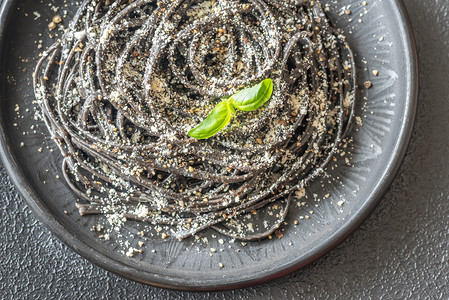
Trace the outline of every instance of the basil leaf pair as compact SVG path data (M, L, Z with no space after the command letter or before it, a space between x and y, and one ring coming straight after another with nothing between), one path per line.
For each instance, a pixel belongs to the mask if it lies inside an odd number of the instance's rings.
M270 99L273 91L273 84L272 80L268 78L254 86L240 91L230 97L223 98L209 114L206 119L202 121L199 125L188 132L188 136L198 139L206 139L212 137L226 126L230 121L233 113L235 115L235 109L243 111L253 111L259 108Z

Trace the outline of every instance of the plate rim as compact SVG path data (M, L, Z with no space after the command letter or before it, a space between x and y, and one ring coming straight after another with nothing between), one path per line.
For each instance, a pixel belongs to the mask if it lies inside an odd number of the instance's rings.
M0 156L8 174L17 189L37 219L59 240L75 252L92 263L110 272L134 281L157 287L183 291L222 291L248 287L267 282L281 277L298 270L318 259L336 247L361 225L361 224L370 214L387 192L401 165L409 144L414 125L418 98L418 60L415 40L412 27L403 0L390 0L395 7L394 12L400 22L399 29L403 44L406 45L406 68L411 72L406 72L406 100L404 110L404 116L400 128L400 132L393 153L396 153L389 160L379 181L358 211L349 218L347 222L321 243L316 246L317 251L308 255L301 261L292 262L290 266L283 269L277 269L268 274L257 275L251 280L229 283L224 282L220 284L197 284L200 282L192 282L188 285L181 285L166 278L156 278L150 273L130 267L92 248L85 242L79 239L59 222L47 209L28 183L27 179L21 171L8 143L2 115L0 113ZM18 0L4 0L0 8L0 49L2 49L5 42L5 30L9 15Z

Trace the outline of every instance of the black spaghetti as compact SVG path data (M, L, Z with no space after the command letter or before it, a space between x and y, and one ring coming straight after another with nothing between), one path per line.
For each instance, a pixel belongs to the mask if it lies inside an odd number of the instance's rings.
M176 237L182 240L209 227L236 239L251 240L264 238L276 231L286 217L295 192L303 188L324 171L347 132L354 112L355 69L351 50L341 33L331 25L319 1L256 0L159 0L84 0L62 38L44 52L34 74L35 91L46 125L63 155L63 173L68 184L82 200L77 206L82 215L119 213L128 219L171 226ZM201 122L222 97L229 96L266 78L273 79L274 88L271 100L258 110L250 112L238 112L225 129L209 139L199 140L188 137L187 132ZM274 203L281 207L277 220L259 233L253 234L232 225L237 219Z

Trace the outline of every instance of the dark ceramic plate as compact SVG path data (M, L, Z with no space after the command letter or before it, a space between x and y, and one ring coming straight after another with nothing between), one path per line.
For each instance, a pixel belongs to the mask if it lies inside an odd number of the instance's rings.
M2 6L0 40L1 62L0 119L1 155L10 175L30 207L44 224L60 239L74 250L99 266L130 279L158 286L186 290L214 290L244 287L279 277L307 265L333 248L352 232L370 213L389 186L402 160L412 128L416 103L417 80L416 57L412 34L403 5L398 0L369 1L365 7L360 0L322 1L330 4L330 18L345 31L347 38L355 53L358 70L358 83L361 88L366 80L373 82L372 88L359 93L357 103L357 115L361 117L363 126L357 126L353 133L352 166L345 165L343 158L338 160L341 165L329 172L333 180L316 180L309 189L320 201L307 200L304 208L296 207L290 214L283 238L250 243L245 246L237 242L231 244L226 238L223 245L207 231L204 235L209 243L141 238L135 234L141 229L139 223L127 222L120 232L111 234L111 240L98 239L98 234L90 230L92 226L105 221L98 217L80 217L74 206L75 197L63 180L55 176L60 173L61 156L57 151L49 152L56 147L47 136L43 124L34 120L33 92L30 84L32 73L39 51L36 47L41 39L45 48L50 42L47 37L47 25L54 14L47 1L25 0L5 0ZM144 252L128 258L122 251L126 251L125 241L136 247L137 242L142 239L145 243ZM352 15L340 14L345 5L351 5ZM301 220L298 226L292 226L293 218ZM210 257L210 247L219 250ZM62 6L63 1L54 1L55 6ZM373 76L373 70L379 70L379 76ZM74 9L68 6L69 13ZM224 268L218 266L223 262Z

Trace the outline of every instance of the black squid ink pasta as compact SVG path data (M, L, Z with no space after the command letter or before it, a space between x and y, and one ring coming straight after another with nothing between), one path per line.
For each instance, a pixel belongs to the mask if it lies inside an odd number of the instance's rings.
M323 173L349 129L354 113L355 89L355 70L352 52L340 31L333 27L325 13L325 8L319 1L293 0L133 0L83 0L63 37L45 51L36 68L34 75L35 94L48 130L63 155L62 171L68 184L80 200L76 205L81 215L100 214L118 214L124 218L172 228L172 235L179 239L187 238L209 228L236 239L246 241L262 239L274 233L283 223L297 192L307 187L308 183ZM272 98L259 109L249 112L238 111L224 130L210 138L199 141L186 134L204 119L222 97L230 96L267 78L273 79ZM274 204L279 208L275 221L256 233L236 224L246 215L253 214Z

